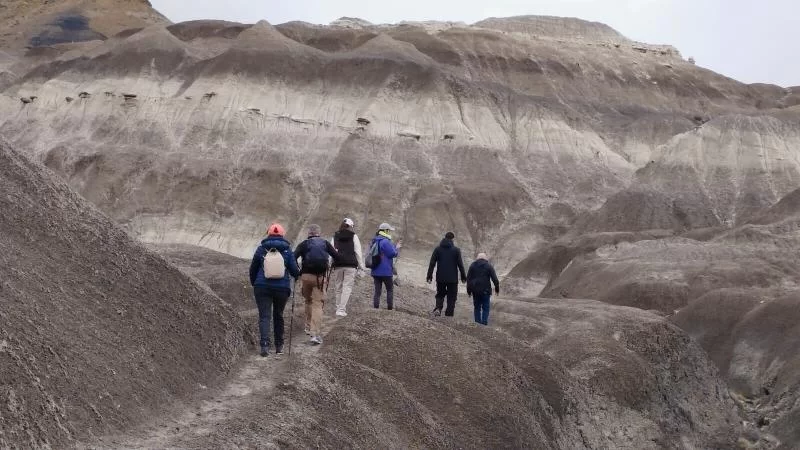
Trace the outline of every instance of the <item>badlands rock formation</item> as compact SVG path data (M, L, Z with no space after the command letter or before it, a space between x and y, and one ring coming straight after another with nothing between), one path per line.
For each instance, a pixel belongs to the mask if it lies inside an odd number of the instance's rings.
M593 298L609 303L659 311L694 337L703 346L726 378L732 391L739 399L751 422L790 448L800 441L797 400L800 396L800 361L795 350L800 330L797 314L800 309L800 260L797 255L800 248L797 231L800 220L798 205L800 191L795 190L772 207L754 214L751 221L731 230L711 229L690 237L672 237L650 233L610 233L588 234L538 252L538 263L531 258L513 273L549 274L550 279L542 295L554 298Z
M532 16L484 20L476 24L421 21L382 26L347 17L326 26L295 22L278 25L204 21L170 24L143 1L88 0L44 3L13 1L0 5L0 40L0 133L28 157L44 164L131 234L158 247L187 273L203 280L238 310L249 306L239 271L248 263L173 245L189 244L248 258L268 221L281 220L295 239L311 221L331 231L345 215L355 218L364 237L381 221L396 223L407 246L400 261L405 315L368 314L358 305L352 321L326 323L330 345L297 357L303 376L284 366L285 383L261 388L285 410L298 411L269 434L258 427L275 409L247 397L221 417L215 414L193 430L215 430L208 434L174 434L149 443L126 436L117 441L153 447L213 444L369 447L379 435L384 447L521 446L543 448L731 448L742 430L717 370L728 384L745 425L739 445L792 448L799 442L797 338L797 189L800 185L800 88L743 84L683 60L675 48L633 42L605 25L573 19ZM504 277L504 290L518 299L498 301L493 331L414 316L429 307L430 293L404 284L420 282L430 249L447 229L455 231L466 256L489 251ZM184 293L199 288L138 246L134 252L179 281L170 317L178 312ZM215 297L203 297L227 318L208 339L244 334ZM472 434L486 421L485 410L493 417L519 417L494 435ZM85 437L68 426L89 422L52 408L65 428L43 435ZM179 342L158 355L189 365L198 362ZM116 421L85 433L117 432L118 415L93 404L102 416ZM156 404L134 399L131 411L149 412ZM504 387L482 391L485 378L505 380ZM216 358L229 361L237 346L230 342ZM195 384L217 376L219 368L196 374ZM331 427L333 412L345 409L352 415ZM387 340L383 328L398 334L426 339ZM445 373L446 386L418 383ZM18 426L12 442L32 443ZM405 416L397 417L396 404L407 405ZM175 373L160 378L169 387ZM243 373L260 373L252 363ZM379 342L380 354L366 343Z
M206 385L214 384L229 370L242 347L243 323L230 307L138 243L60 181L55 181L50 172L0 143L0 274L0 448L68 447L81 440L128 428Z
M699 170L703 177L687 187L722 181L704 197L680 193L660 201L694 211L692 226L733 220L786 194L796 169L789 150L766 152L763 157L737 158L737 152L759 152L762 137L789 144L797 137L787 119L771 112L785 104L786 89L744 85L684 61L675 49L632 42L605 26L572 19L524 17L487 20L474 25L427 23L376 25L350 20L329 27L300 23L247 25L224 22L193 22L168 26L153 18L150 26L120 32L103 41L50 46L34 67L4 89L0 133L66 178L72 186L144 241L200 245L245 257L268 220L283 220L297 237L311 220L331 229L346 214L368 230L383 220L398 224L408 245L408 262L421 261L447 228L455 230L467 255L482 249L494 254L503 273L522 260L527 252L556 239L581 213L595 209L630 185L641 191L638 171L676 164ZM750 136L745 150L732 148L738 134ZM38 97L27 105L19 99Z

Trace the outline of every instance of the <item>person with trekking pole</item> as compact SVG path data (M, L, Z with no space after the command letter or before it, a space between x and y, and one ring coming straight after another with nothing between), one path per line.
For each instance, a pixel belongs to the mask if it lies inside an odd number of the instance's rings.
M295 297L297 281L295 277L294 289L292 290L291 301L290 329L288 347L288 353L291 357L292 341L293 329L293 325L295 301Z
M326 282L328 277L329 262L332 257L335 263L340 259L338 252L329 242L321 237L321 226L313 224L308 227L308 238L297 246L294 257L302 259L300 280L301 284L301 292L305 302L305 331L311 338L310 343L314 345L322 344L321 327L325 297Z
M285 238L285 230L280 224L274 223L267 229L267 237L263 239L254 254L249 271L250 281L254 291L254 297L259 311L260 353L261 357L267 357L270 349L270 318L274 323L275 354L280 356L283 352L284 336L284 325L283 312L290 294L293 296L291 277L297 278L301 275L289 242Z

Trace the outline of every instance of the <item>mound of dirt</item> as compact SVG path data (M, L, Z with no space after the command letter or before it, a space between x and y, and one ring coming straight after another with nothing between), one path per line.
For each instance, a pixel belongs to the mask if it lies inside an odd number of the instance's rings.
M66 446L77 440L129 427L203 386L214 383L227 372L243 347L243 324L233 310L168 263L133 240L109 220L42 167L31 162L0 141L0 267L0 417L0 448Z
M552 243L539 249L532 253L512 269L505 278L504 285L510 285L514 288L516 293L535 295L540 292L525 292L524 281L534 279L541 283L545 286L557 277L572 260L579 256L591 253L604 246L616 246L625 242L635 242L645 240L655 240L672 236L672 232L668 230L652 230L647 232L615 232L593 233L577 236L579 237L565 236Z
M148 247L188 274L203 282L221 298L227 302L238 311L247 311L256 308L253 297L253 292L249 280L249 272L250 260L241 259L201 247L176 244L152 244Z
M682 238L671 238L652 241L644 241L605 246L573 260L541 295L550 298L591 298L618 305L631 306L647 310L657 310L670 314L706 293L716 289L737 287L741 288L783 286L796 286L795 280L800 273L800 266L795 250L765 243L742 242L739 246L717 241L703 242Z
M800 361L796 351L800 343L800 293L773 289L722 289L713 291L695 300L673 317L672 321L693 336L703 347L728 380L730 388L738 394L738 398L750 421L764 432L774 434L789 448L800 441Z
M658 310L671 315L670 320L688 332L708 353L727 381L748 423L748 440L766 448L794 448L800 437L798 400L800 395L800 362L796 350L800 338L797 313L800 309L800 291L797 280L800 276L797 194L794 190L773 206L755 214L749 223L730 230L712 229L698 235L703 241L680 238L672 238L590 247L570 261L560 273L551 272L553 278L543 294L548 297L593 298L610 303ZM585 235L584 239L599 243L595 235ZM520 267L520 273L524 278L524 270L530 267Z
M104 39L127 29L146 26L152 24L169 24L168 20L154 9L148 0L76 0L46 1L4 0L0 12L0 29L9 31L0 35L0 46L8 46L12 49L20 49L26 46L49 46L54 44Z
M753 224L760 225L774 224L792 219L796 219L800 213L800 188L791 192L782 198L777 203L770 207L755 214L748 222Z
M250 399L205 435L170 441L175 446L228 446L298 448L318 447L325 448L680 448L674 443L701 448L732 448L740 431L733 402L705 356L680 330L647 313L590 302L560 306L544 299L523 302L497 301L496 326L488 328L467 324L463 307L455 320L432 320L404 310L394 312L354 309L348 318L336 321L319 352L308 353L298 346L296 359L275 383L276 389L264 398ZM416 304L419 299L403 298L404 308Z

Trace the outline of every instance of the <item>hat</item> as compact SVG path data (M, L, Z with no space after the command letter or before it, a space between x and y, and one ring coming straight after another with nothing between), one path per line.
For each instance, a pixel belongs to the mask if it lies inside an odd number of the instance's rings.
M455 234L453 232L449 231L445 234L445 238L451 240L453 240L455 238Z
M273 224L269 226L267 232L268 236L278 236L282 237L285 236L285 230L281 225L277 223L273 223Z
M393 231L396 229L389 224L384 222L379 225L378 230L386 230Z
M350 227L354 227L354 223L352 219L348 218L345 218L343 221L344 224Z

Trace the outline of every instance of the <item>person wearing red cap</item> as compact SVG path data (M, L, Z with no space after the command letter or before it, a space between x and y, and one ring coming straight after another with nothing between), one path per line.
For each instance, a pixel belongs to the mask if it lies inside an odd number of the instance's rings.
M291 277L299 278L300 272L289 242L285 238L285 230L280 224L274 223L267 229L267 237L263 239L254 254L249 271L250 279L259 313L259 322L261 357L268 357L270 346L270 318L274 321L275 352L279 355L283 353L284 335L284 327L283 312L292 289Z

